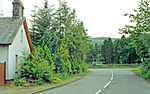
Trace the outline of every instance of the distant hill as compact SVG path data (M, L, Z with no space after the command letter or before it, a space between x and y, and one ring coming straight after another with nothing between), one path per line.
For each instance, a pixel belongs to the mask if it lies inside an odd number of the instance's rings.
M95 43L99 44L103 43L104 40L108 38L109 37L96 37L94 38L89 38L92 40L92 44L96 44ZM120 39L118 38L111 38L113 42L114 41L117 39Z

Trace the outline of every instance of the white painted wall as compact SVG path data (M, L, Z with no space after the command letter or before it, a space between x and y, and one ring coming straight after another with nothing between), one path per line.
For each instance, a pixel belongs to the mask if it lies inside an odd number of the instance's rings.
M7 56L8 52L8 46L0 46L0 63L3 63L7 61L8 55Z
M9 51L8 46L0 46L0 63L2 63L6 62L7 64L8 60L8 51L9 53L8 49ZM7 70L6 71L7 73ZM7 74L6 75L7 77Z
M14 79L16 70L16 55L18 55L18 65L21 61L21 60L23 52L28 53L30 53L30 49L26 35L25 30L23 25L21 25L21 27L17 33L15 38L12 44L13 45L9 45L9 50L8 54L9 53L7 70L9 72L5 73L7 74L6 79L7 80ZM21 35L21 31L23 30L23 32ZM22 35L22 39L21 37Z

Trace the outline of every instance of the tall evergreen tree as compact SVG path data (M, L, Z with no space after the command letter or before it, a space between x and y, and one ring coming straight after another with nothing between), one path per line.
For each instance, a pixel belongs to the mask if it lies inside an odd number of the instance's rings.
M49 8L48 1L49 0L45 0L44 5L44 7L42 8L35 7L35 10L32 12L34 12L32 16L33 17L33 21L31 21L32 25L31 30L31 37L33 45L38 46L38 45L42 45L43 41L43 38L42 37L48 34L49 36L50 34L50 33L55 31L55 26L54 22L55 24L54 13L54 8L50 7ZM49 39L45 40L46 41Z
M83 22L79 21L76 17L76 13L74 9L73 10L67 6L67 2L63 1L65 2L59 2L59 7L57 11L57 16L58 14L57 18L58 28L58 36L60 37L61 41L62 44L63 42L66 46L66 47L69 51L70 59L68 60L70 60L72 64L72 68L78 67L75 69L81 69L76 65L80 65L82 61L82 58L84 54L88 49L88 38L86 32L86 28L85 30Z
M113 44L111 38L108 38L107 45L107 61L109 64L114 62L112 62L113 58Z
M111 38L109 38L105 40L103 45L101 49L102 56L103 56L106 63L109 64L113 63L113 44Z
M138 56L136 52L135 46L136 47L134 43L133 44L133 40L132 37L127 38L123 35L121 38L121 39L116 40L114 43L114 63L121 63L122 64L129 63L127 64L132 63L136 63Z

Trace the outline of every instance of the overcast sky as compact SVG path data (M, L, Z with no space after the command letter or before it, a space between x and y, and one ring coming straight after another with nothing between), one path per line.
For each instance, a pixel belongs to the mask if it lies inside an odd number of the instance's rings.
M132 12L134 11L132 10L137 8L140 1L141 0L65 0L68 2L68 6L72 8L75 8L77 13L77 17L83 21L85 25L85 26L88 30L87 32L89 36L94 37L113 37L111 38L121 37L118 32L120 31L118 29L122 28L124 25L129 24L129 20L128 17L124 17L123 14ZM25 8L25 15L29 20L30 18L32 8L33 10L33 5L43 6L42 5L44 0L22 0L23 3ZM13 0L0 0L0 13L2 12L4 17L11 16L12 16L12 4ZM57 8L58 4L58 0L48 0L50 5L55 5Z

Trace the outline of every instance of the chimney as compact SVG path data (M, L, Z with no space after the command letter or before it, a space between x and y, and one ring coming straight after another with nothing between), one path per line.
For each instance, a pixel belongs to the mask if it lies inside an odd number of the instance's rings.
M19 18L23 17L24 11L24 7L21 1L22 0L14 0L12 4L13 4L13 17L12 17L15 21L15 19L19 19Z

